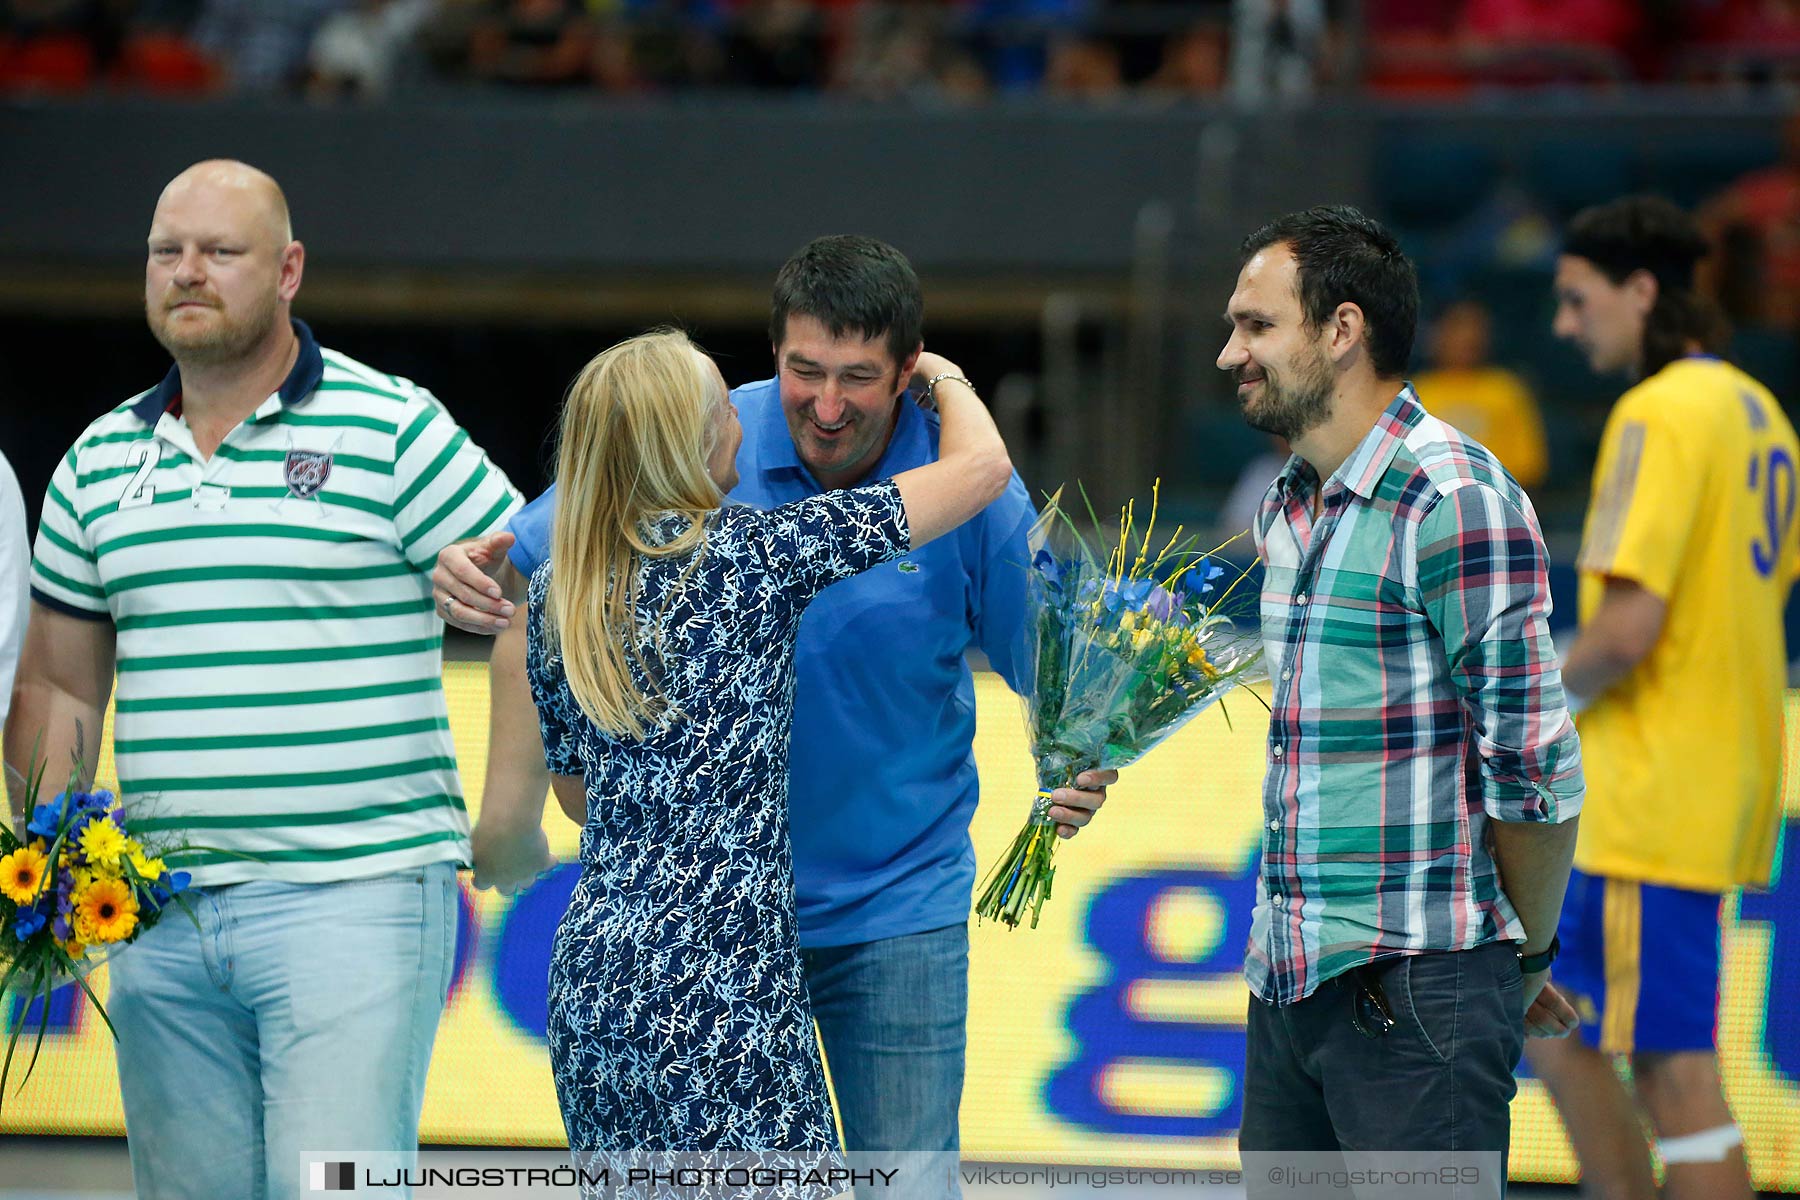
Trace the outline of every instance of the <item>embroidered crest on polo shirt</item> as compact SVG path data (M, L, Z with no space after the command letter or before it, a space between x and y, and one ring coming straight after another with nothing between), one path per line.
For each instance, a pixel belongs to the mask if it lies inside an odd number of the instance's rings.
M298 450L288 450L285 460L285 479L289 496L300 499L311 499L321 490L331 473L333 458L332 453Z

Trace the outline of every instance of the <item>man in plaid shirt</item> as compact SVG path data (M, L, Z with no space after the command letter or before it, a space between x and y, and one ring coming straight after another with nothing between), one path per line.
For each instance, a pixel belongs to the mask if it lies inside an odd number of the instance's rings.
M1574 1010L1546 982L1584 788L1578 739L1565 702L1546 620L1550 610L1544 543L1529 498L1487 450L1431 416L1404 379L1419 301L1414 270L1389 233L1355 209L1335 206L1285 216L1249 237L1227 315L1233 331L1217 365L1233 373L1247 423L1289 440L1296 452L1265 498L1253 534L1267 567L1260 606L1272 686L1261 865L1246 969L1250 988L1242 1145L1244 1151L1506 1150L1514 1075L1526 1032L1559 1037L1575 1026Z

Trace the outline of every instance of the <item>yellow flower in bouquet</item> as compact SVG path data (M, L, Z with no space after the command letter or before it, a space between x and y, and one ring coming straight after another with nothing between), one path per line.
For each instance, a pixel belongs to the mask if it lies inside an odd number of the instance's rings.
M123 832L109 820L97 820L89 822L80 834L79 843L82 853L91 865L116 871L120 856L128 850L128 840Z
M17 904L28 904L35 898L43 885L48 865L42 842L38 840L20 847L0 860L0 894Z
M127 857L132 867L142 879L153 881L157 880L166 872L167 868L163 858L148 858L143 848L134 841L128 840L129 846Z
M122 941L131 936L137 926L139 907L133 887L121 879L103 877L93 879L74 893L74 932L82 943L106 943Z

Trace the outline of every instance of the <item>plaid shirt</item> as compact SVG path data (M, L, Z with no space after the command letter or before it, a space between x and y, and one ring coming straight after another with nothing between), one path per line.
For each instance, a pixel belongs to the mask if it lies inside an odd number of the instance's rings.
M1578 738L1566 707L1547 622L1550 609L1545 546L1528 497L1488 451L1428 414L1407 385L1323 489L1313 468L1295 456L1270 488L1256 523L1255 540L1266 566L1260 611L1273 692L1264 800L1264 838L1246 972L1251 989L1268 1002L1293 1004L1336 975L1377 958L1523 939L1524 929L1503 891L1489 844L1489 821L1562 822L1578 813L1584 789Z

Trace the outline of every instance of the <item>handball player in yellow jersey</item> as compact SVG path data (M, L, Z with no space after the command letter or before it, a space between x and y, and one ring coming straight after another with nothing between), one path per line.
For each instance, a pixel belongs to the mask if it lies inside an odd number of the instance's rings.
M1778 402L1761 384L1719 356L1729 334L1716 308L1693 290L1693 271L1708 245L1689 215L1659 197L1631 197L1586 210L1572 220L1557 268L1554 334L1579 346L1595 370L1633 379L1605 424L1578 564L1580 630L1561 671L1581 735L1589 791L1562 920L1554 980L1585 1018L1580 1039L1531 1042L1528 1057L1560 1107L1590 1192L1612 1199L1657 1195L1642 1118L1648 1117L1666 1170L1666 1197L1751 1197L1741 1137L1722 1092L1715 1049L1721 902L1737 888L1769 883L1781 816L1779 783L1786 662L1782 614L1796 570L1797 436ZM1614 1069L1618 1055L1630 1058L1631 1091Z

